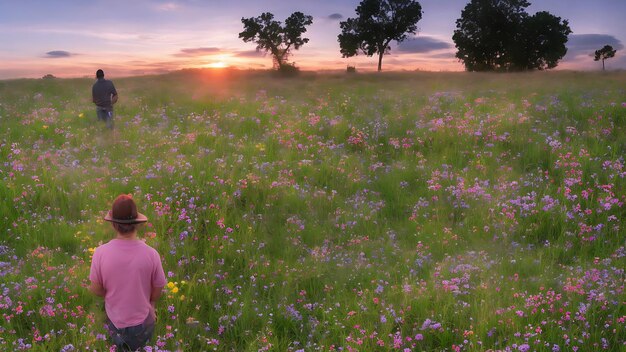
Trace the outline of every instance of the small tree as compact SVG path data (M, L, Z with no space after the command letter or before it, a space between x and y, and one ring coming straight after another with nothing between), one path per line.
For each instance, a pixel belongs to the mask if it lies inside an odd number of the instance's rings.
M602 49L596 50L595 53L594 61L597 61L602 60L602 66L603 72L605 69L605 65L604 61L607 59L612 58L614 57L616 53L616 49L615 49L610 45L605 45Z
M280 21L275 21L272 13L266 12L257 17L247 18L241 18L245 30L239 33L239 37L245 42L255 42L257 45L257 50L263 50L270 53L273 57L273 67L281 70L285 70L291 65L287 62L292 48L296 50L309 41L309 38L302 38L302 34L306 32L306 26L312 25L312 16L305 15L301 12L295 12L286 19L284 27Z
M389 53L390 49L389 43L394 40L398 42L404 41L409 33L414 34L417 30L417 23L422 17L422 9L419 2L411 0L362 0L356 9L358 17L350 18L340 23L342 33L337 37L340 45L340 51L343 57L351 57L357 55L359 51L368 56L378 55L378 71L382 71L382 61L383 55Z

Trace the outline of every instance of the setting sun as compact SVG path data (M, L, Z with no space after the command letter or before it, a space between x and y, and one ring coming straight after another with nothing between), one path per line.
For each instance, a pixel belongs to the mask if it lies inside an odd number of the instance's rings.
M226 62L222 61L217 61L219 62L208 63L210 64L203 65L203 67L210 68L225 68L229 66Z

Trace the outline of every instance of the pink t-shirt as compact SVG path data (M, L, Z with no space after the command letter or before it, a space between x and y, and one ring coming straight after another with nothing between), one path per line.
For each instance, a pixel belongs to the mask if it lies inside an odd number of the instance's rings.
M105 308L108 317L118 329L138 325L145 321L151 309L150 298L152 288L164 287L167 283L158 252L154 249L140 240L128 240L114 239L109 242L98 247L93 255L89 277L91 281L101 284L105 290Z

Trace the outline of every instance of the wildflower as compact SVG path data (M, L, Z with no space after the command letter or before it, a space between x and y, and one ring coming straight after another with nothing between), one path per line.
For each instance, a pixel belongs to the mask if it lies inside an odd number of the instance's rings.
M59 351L64 352L74 351L75 349L75 347L71 344L67 344L69 345L66 345Z

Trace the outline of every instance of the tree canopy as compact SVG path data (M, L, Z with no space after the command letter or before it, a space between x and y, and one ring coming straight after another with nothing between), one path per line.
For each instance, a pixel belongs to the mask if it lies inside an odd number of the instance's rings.
M605 70L605 66L604 61L607 59L614 57L616 53L616 49L615 49L610 45L605 45L604 47L600 49L595 51L594 61L597 61L602 60L602 65L603 71Z
M391 41L403 42L409 34L415 34L417 30L417 23L422 17L422 9L419 2L410 0L363 0L356 8L357 17L348 19L340 23L341 32L338 36L338 41L340 45L340 51L343 57L351 57L356 55L360 52L368 56L378 55L378 71L382 71L382 61L383 55L388 53L391 49L389 45Z
M239 37L245 42L255 42L257 45L257 50L263 50L272 54L275 68L282 69L289 65L287 61L289 57L291 49L296 50L309 41L308 37L303 39L302 34L307 31L306 26L311 25L313 20L312 16L306 15L301 12L293 12L285 21L284 27L280 21L276 21L272 13L266 12L257 17L245 18L241 19L245 29L239 33Z
M567 52L566 43L571 32L568 22L547 12L541 11L531 16L524 10L531 4L526 0L472 0L465 7L456 23L453 39L457 48L456 57L462 61L468 71L519 71L537 69L542 70L556 67L559 61Z

